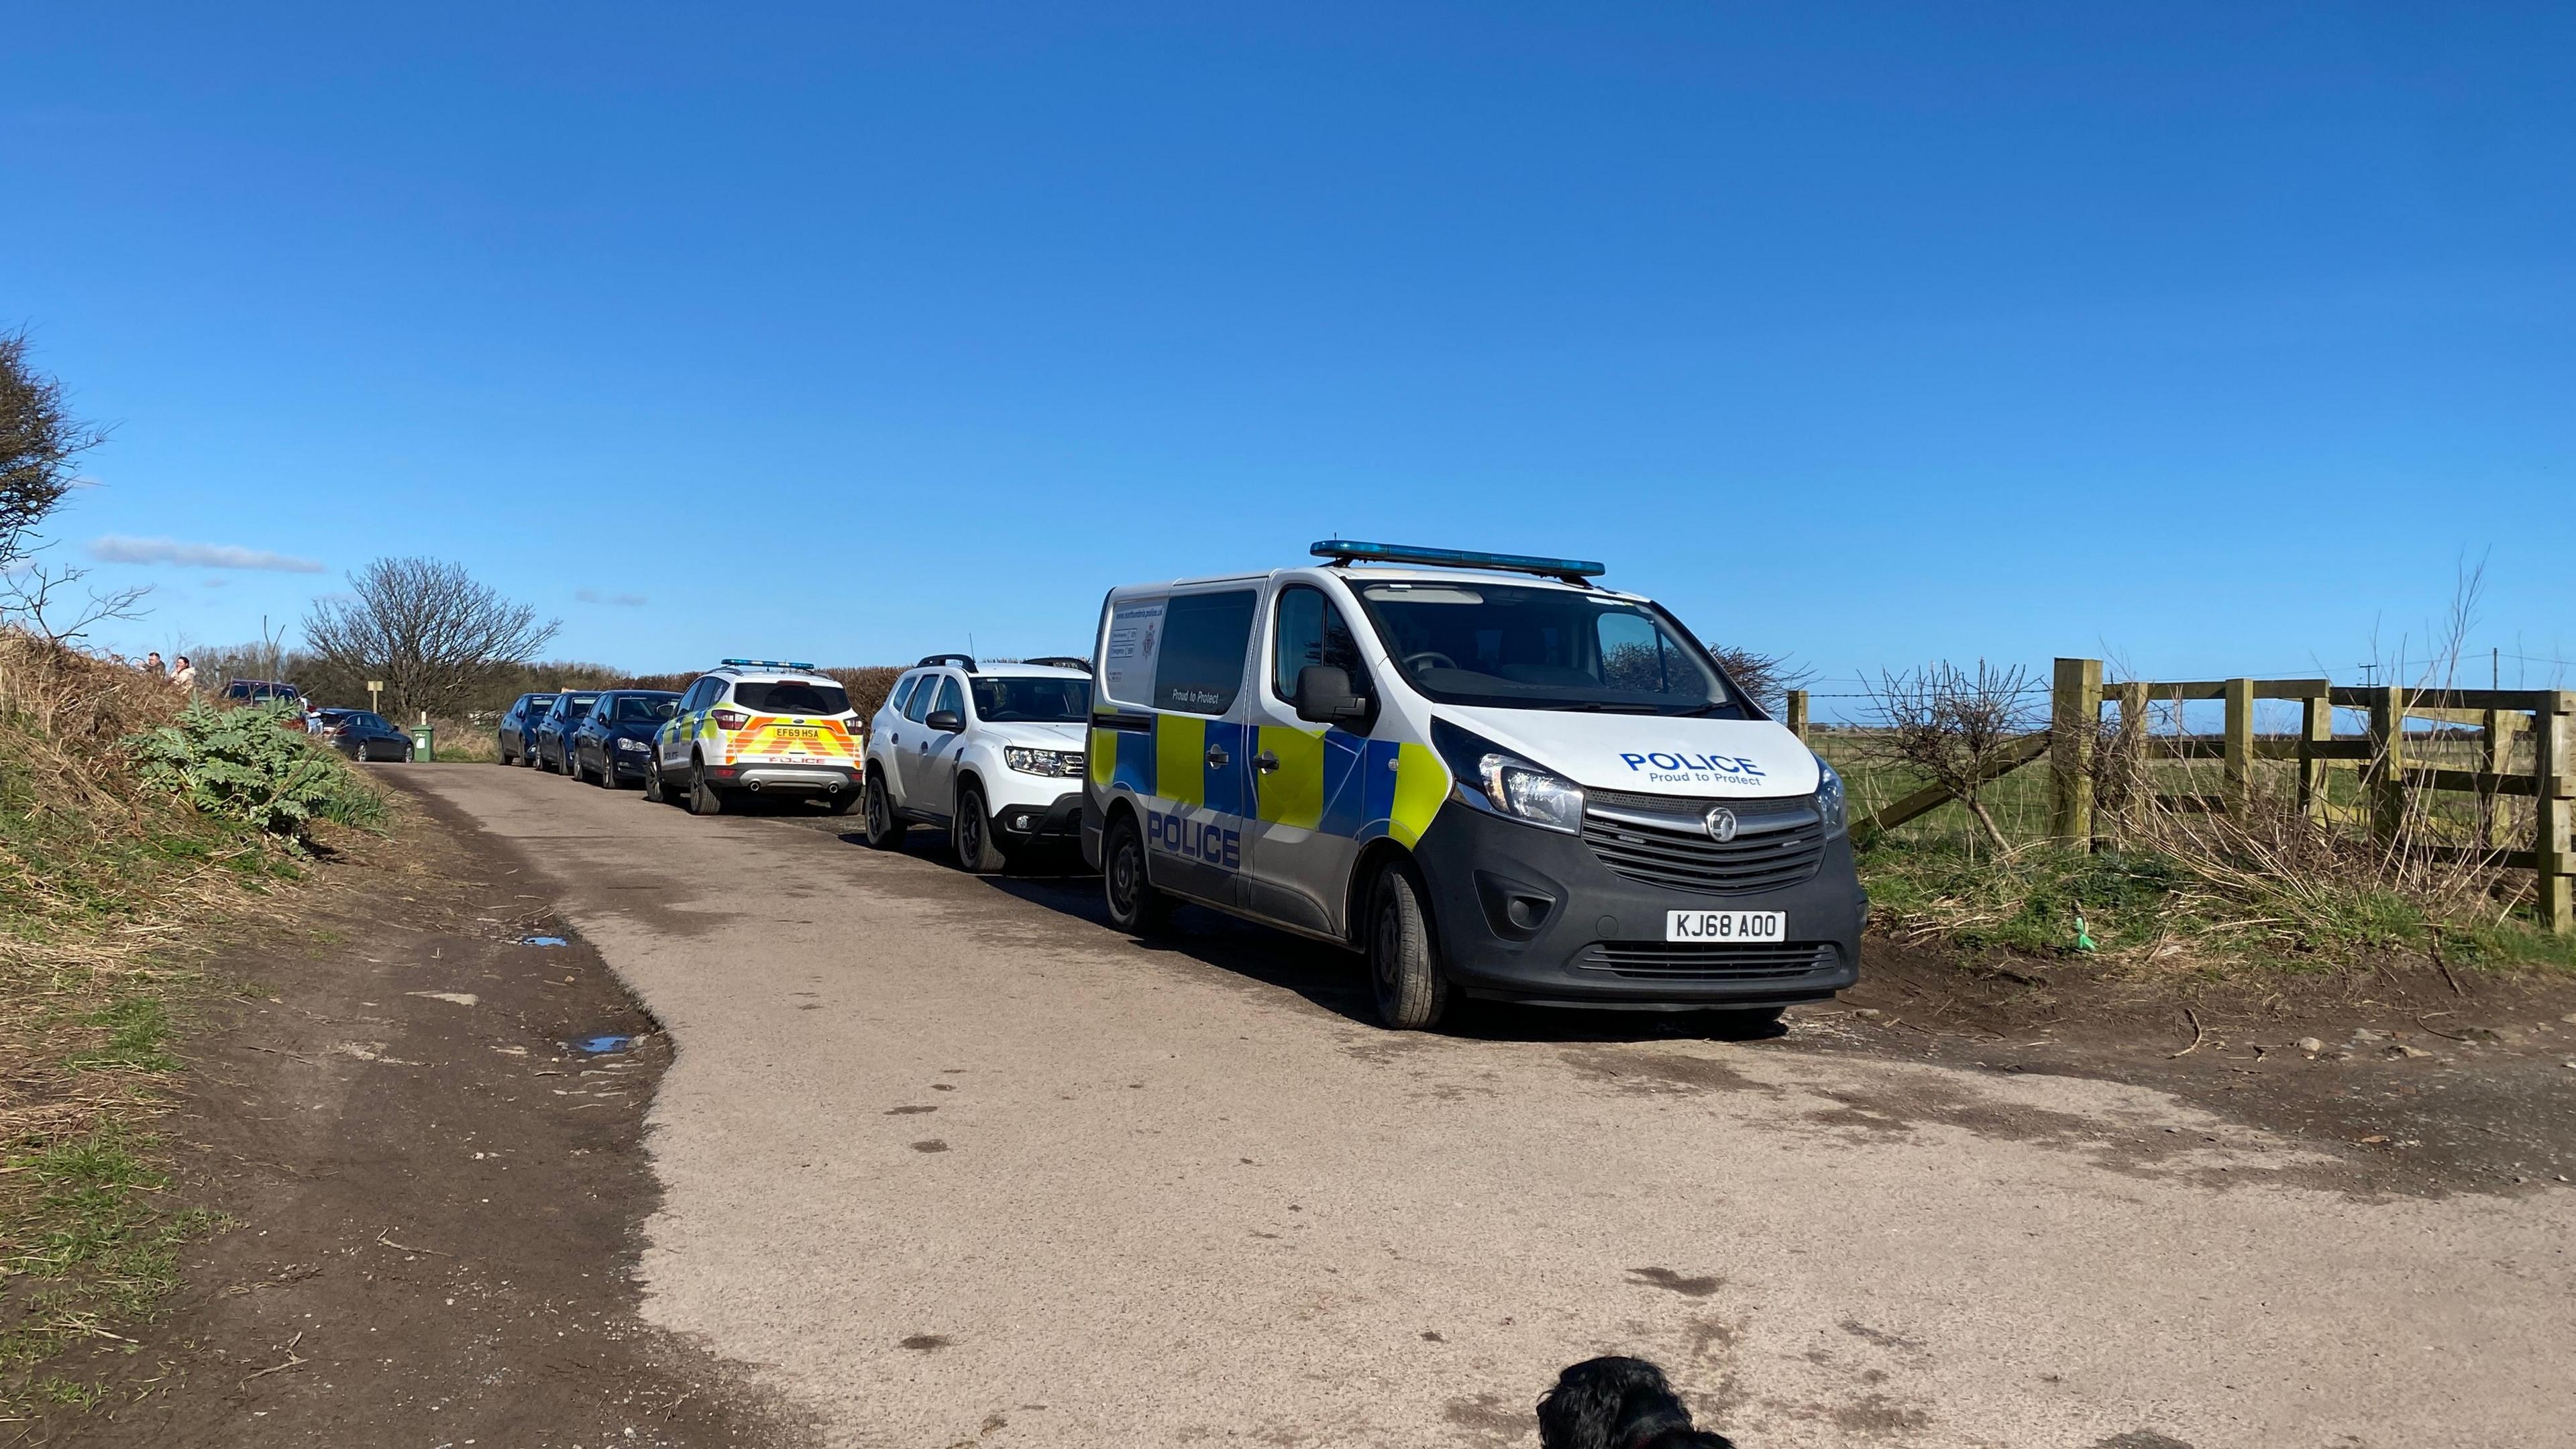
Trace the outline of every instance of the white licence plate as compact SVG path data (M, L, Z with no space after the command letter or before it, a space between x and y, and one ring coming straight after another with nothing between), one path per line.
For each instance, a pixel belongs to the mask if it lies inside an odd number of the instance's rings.
M1666 913L1666 942L1716 941L1777 942L1786 940L1786 913L1777 911L1737 911L1671 910Z

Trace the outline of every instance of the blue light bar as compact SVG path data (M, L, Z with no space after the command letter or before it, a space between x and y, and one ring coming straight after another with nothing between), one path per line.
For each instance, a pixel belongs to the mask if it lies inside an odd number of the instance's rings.
M1361 562L1422 564L1528 573L1575 582L1605 574L1606 566L1599 562L1334 539L1313 543L1309 553L1338 563Z
M723 667L740 667L790 669L811 672L816 668L812 663L738 658L727 658L720 661Z

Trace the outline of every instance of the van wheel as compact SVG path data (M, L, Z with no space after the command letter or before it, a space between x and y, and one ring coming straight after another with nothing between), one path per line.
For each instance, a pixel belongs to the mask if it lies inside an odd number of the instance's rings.
M1155 935L1167 927L1176 904L1172 897L1149 884L1142 833L1132 812L1122 809L1111 818L1103 846L1102 871L1107 909L1113 928L1135 935Z
M881 779L871 771L862 788L864 838L870 847L881 850L901 849L909 832L909 826L896 816Z
M991 824L980 789L969 784L958 797L953 834L953 845L960 864L968 873L993 874L1003 870L1008 860L992 837Z
M1383 1025L1396 1030L1427 1030L1437 1026L1449 1009L1453 990L1440 969L1417 882L1411 870L1398 861L1383 866L1372 887L1366 950L1377 1009Z
M690 814L703 816L716 815L723 812L727 804L725 793L705 781L702 760L692 763L685 805Z

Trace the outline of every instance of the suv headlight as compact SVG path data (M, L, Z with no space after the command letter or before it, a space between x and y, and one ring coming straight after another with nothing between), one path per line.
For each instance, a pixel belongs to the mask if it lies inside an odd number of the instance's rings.
M1016 747L1005 747L1003 751L1004 764L1012 771L1043 776L1073 777L1083 773L1084 756L1082 752Z
M1586 797L1582 787L1515 757L1499 753L1487 753L1480 759L1478 771L1486 797L1499 813L1543 827L1573 833L1580 831Z
M1815 799L1828 837L1843 833L1847 828L1847 804L1844 784L1837 772L1818 756L1819 782Z

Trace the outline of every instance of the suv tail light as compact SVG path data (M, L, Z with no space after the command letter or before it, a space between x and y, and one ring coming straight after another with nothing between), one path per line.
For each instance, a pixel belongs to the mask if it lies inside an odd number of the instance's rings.
M750 716L742 712L725 709L717 709L710 712L710 719L719 730L734 731L744 728L749 722Z

